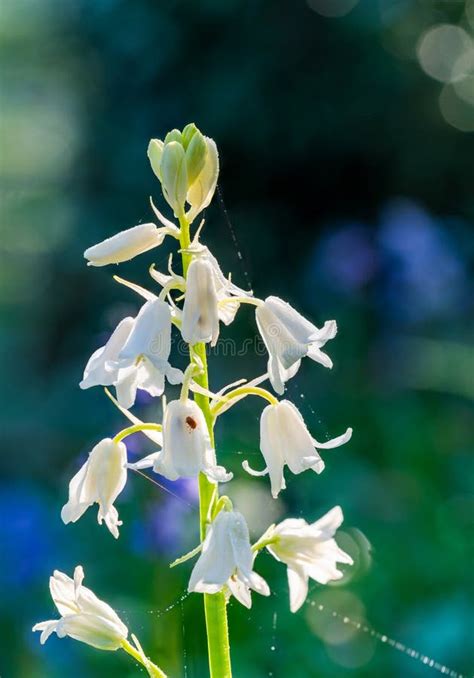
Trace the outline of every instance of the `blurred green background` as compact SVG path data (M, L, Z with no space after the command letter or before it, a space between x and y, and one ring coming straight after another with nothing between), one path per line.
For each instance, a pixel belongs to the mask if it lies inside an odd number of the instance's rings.
M152 194L165 209L145 154L149 138L193 121L218 143L221 159L220 188L238 243L237 247L222 203L216 198L207 213L204 238L239 285L285 298L317 323L336 317L341 331L328 350L336 363L332 373L308 361L287 388L317 439L340 434L349 424L355 431L351 444L325 454L326 472L292 477L277 503L271 500L267 481L247 478L239 466L244 454L259 468L257 401L242 402L218 424L219 457L236 475L228 490L258 535L272 520L290 515L314 520L338 502L346 512L341 542L357 561L340 585L311 587L308 603L294 616L289 611L285 568L262 554L257 567L275 592L268 600L255 595L251 612L232 602L229 611L235 677L361 677L436 676L437 670L363 631L366 625L462 675L472 674L472 531L474 500L472 486L473 308L474 2L423 0L202 0L198 3L167 0L2 0L0 6L1 102L1 345L3 357L0 550L2 678L87 678L138 675L129 658L53 637L43 648L30 626L55 615L46 584L54 567L70 573L78 562L86 569L86 584L112 605L171 676L205 677L207 669L200 596L184 596L191 565L169 570L167 564L197 543L196 491L193 482L166 485L178 498L133 474L117 504L124 522L118 542L97 522L92 508L79 523L65 527L58 517L70 479L96 441L121 429L123 419L97 388L82 393L78 386L86 360L124 315L136 312L139 302L132 292L113 283L111 272L148 285L147 265L165 266L169 244L117 269L87 269L82 254L86 247L118 231L152 219L147 197ZM212 388L264 371L262 351L251 349L236 357L210 356ZM222 337L256 337L251 309L243 307L234 326L222 329ZM158 417L157 405L142 397L136 413ZM131 456L152 451L145 439L131 440ZM363 628L342 622L345 615Z

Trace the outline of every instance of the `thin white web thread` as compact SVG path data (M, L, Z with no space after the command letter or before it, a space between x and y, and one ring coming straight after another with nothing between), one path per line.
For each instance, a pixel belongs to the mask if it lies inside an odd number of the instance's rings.
M181 616L182 628L183 650L183 660L184 678L187 678L188 674L187 669L187 658L186 639L185 624L184 611L183 598L180 602Z
M395 640L386 634L382 634L371 627L365 622L356 621L344 614L339 613L322 604L318 604L314 601L306 601L306 603L322 612L327 612L328 615L341 621L343 624L351 626L361 633L366 633L381 643L386 644L415 660L417 660L424 665L452 678L467 678L466 675L457 672L445 665L438 662L427 655L420 652L405 644Z
M396 640L385 634L381 634L364 622L355 621L346 615L341 614L319 603L317 609L322 612L326 611L334 618L338 618L345 624L349 624L362 633L366 633L381 643L385 644L430 668L452 678L467 678L467 675L458 672L436 661L430 657ZM218 185L217 192L220 206L231 235L232 241L248 287L250 291L252 287L248 270L245 266L244 258L240 249L236 233L231 221L223 199L222 193ZM298 392L300 398L320 425L324 426L322 421L303 392L294 378L290 385ZM275 612L273 618L273 629L271 649L273 652L276 648L276 637L277 613ZM306 603L314 607L316 603L307 599ZM330 438L326 426L325 435ZM270 672L269 676L274 675Z

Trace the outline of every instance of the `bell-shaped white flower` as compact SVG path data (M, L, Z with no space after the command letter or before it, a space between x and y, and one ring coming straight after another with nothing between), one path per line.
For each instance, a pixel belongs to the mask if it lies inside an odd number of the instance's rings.
M321 349L327 341L335 337L338 329L335 320L327 321L320 330L300 314L287 303L275 296L269 296L256 310L256 319L258 328L269 354L268 369L269 377L273 387L278 394L284 394L284 383L298 372L301 358L307 356L328 368L332 367L332 360Z
M130 464L130 468L140 469L152 466L154 471L171 480L175 480L181 477L197 477L200 472L204 473L211 482L226 482L232 478L232 474L227 472L224 467L217 465L215 451L211 442L206 422L202 411L194 401L188 399L171 401L164 410L162 434L163 438L162 449L133 464Z
M248 527L244 518L239 512L222 510L217 516L210 526L203 544L201 554L192 572L188 587L189 592L216 593L225 587L243 604L250 609L251 601L250 588L264 596L271 594L268 585L264 579L253 570L254 555L251 549Z
M88 261L88 266L104 266L110 264L117 264L130 260L136 256L161 245L166 235L171 234L179 238L179 229L169 221L166 226L159 228L153 223L141 224L118 233L111 237L95 245L90 247L84 252L84 256Z
M44 644L50 635L55 631L60 638L67 636L90 645L98 649L114 651L120 648L128 635L128 629L115 612L108 604L98 599L91 590L82 585L84 574L82 566L76 566L73 579L56 570L50 580L50 593L61 617L57 620L51 620L39 623L33 627L33 631L41 631L40 643Z
M135 319L128 317L121 321L105 345L93 353L86 366L83 379L79 386L84 389L98 385L115 385L118 400L121 406L127 409L134 405L137 389L142 389L154 396L163 394L165 377L173 384L180 383L183 376L181 371L171 367L168 361L171 348L171 311L167 303L158 298L145 302Z
M271 528L264 536L272 542L265 547L275 558L287 565L290 596L290 610L295 613L305 601L308 591L308 579L310 578L322 584L326 584L330 581L340 579L344 574L337 569L337 563L353 564L352 558L339 547L333 537L336 531L343 522L343 514L340 507L336 506L316 522L309 524L303 519L288 519Z
M284 475L284 468L287 464L293 474L298 474L308 469L312 469L319 474L324 468L324 463L316 448L329 449L337 447L349 441L352 435L352 429L348 428L344 434L331 440L321 443L315 440L309 432L301 414L294 404L286 399L274 405L268 405L262 412L260 423L260 447L266 463L266 468L262 471L255 471L251 469L247 461L242 462L244 469L251 474L257 476L269 474L271 483L271 491L274 498L278 496L279 492L286 487Z
M187 343L210 342L212 347L216 344L219 334L219 320L228 326L234 319L240 305L238 301L234 301L232 297L251 297L253 293L247 292L235 285L224 276L216 259L207 248L195 240L189 249L195 256L189 267L186 284L186 293L182 317L182 336Z
M123 523L119 518L114 502L125 486L127 478L127 451L123 442L116 443L112 439L106 438L97 444L90 453L88 459L72 479L69 485L69 499L62 509L61 516L64 523L76 522L84 513L91 506L95 503L99 504L98 517L99 525L104 520L109 530L116 539L119 535L118 527Z

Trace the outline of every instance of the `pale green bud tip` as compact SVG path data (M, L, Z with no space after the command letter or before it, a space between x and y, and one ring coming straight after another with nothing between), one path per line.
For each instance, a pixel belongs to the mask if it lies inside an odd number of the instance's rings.
M179 144L183 145L183 141L181 132L176 129L171 130L166 136L163 143L167 144L174 141L179 143Z
M160 169L163 192L165 197L177 216L183 211L188 187L188 181L184 149L181 144L176 141L165 142L162 155Z
M182 141L184 149L186 150L193 137L198 130L198 129L194 123L188 123L184 128L182 132Z
M186 150L186 162L189 184L192 185L201 172L206 162L207 150L207 145L204 137L201 132L196 129Z
M161 170L160 168L164 145L162 141L158 139L151 139L147 150L147 154L153 171L159 180L161 181Z

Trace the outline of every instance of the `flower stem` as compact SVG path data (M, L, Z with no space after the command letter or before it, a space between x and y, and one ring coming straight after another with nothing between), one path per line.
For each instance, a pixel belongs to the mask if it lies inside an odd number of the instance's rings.
M214 594L204 594L204 603L207 637L210 674L211 678L231 678L232 674L230 656L226 603L225 595L222 591ZM204 540L212 506L218 499L218 486L210 482L204 474L200 472L199 479L199 487L200 539ZM189 223L183 214L179 219L181 230L180 243L182 252L183 274L185 279L192 256L187 250L191 242L190 238ZM203 368L203 372L195 377L195 383L207 390L209 389L206 347L204 343L199 343L190 348L190 353L194 352L201 360ZM195 393L193 398L202 411L208 428L212 446L214 446L213 417L207 396Z
M126 640L122 640L122 648L131 656L138 662L144 666L149 674L150 678L167 678L166 674L157 666L150 660L143 653L136 649L131 643Z
M153 423L140 423L126 428L119 432L113 439L113 443L118 443L128 436L138 432L142 432L148 430L160 432L162 429L162 425Z
M253 395L258 396L268 401L272 405L278 405L278 399L265 389L258 387L244 386L228 392L224 397L223 395L220 400L211 410L212 414L214 418L218 416L221 410L234 400L238 401L239 399L248 395Z

